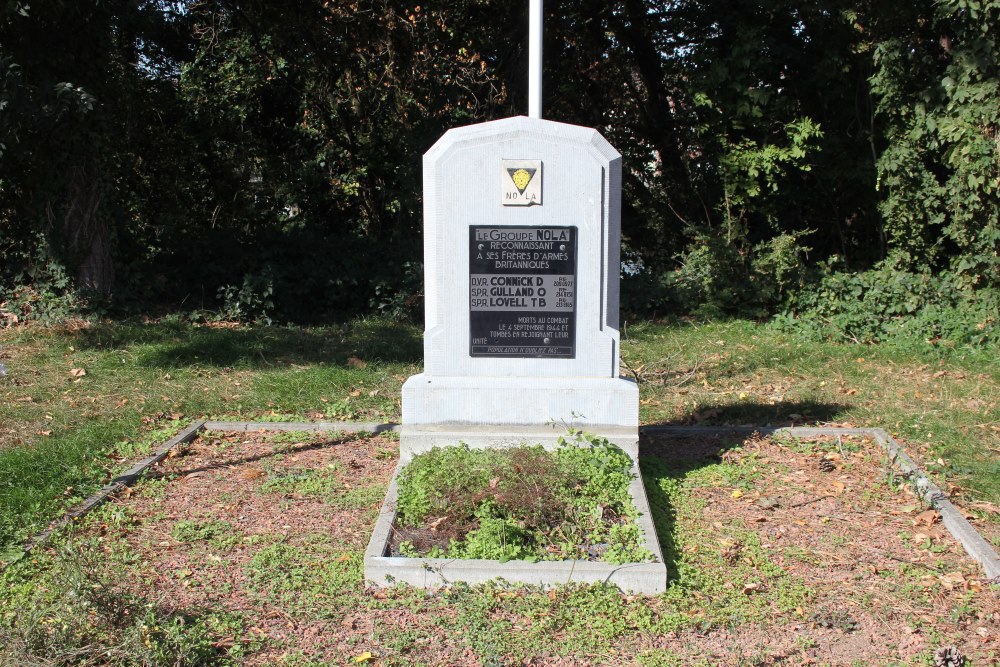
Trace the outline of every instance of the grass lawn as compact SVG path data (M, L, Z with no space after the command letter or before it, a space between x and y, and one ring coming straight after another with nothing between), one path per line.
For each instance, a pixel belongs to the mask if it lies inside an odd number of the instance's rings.
M605 587L569 587L551 593L483 585L434 596L403 588L369 592L361 586L361 555L396 454L392 439L285 434L267 436L204 433L185 455L165 461L156 474L0 575L0 660L44 657L48 664L275 664L292 667L344 664L522 664L533 656L548 664L710 665L791 664L929 664L936 649L955 644L982 665L1000 656L1000 618L995 591L974 582L977 570L912 498L881 480L878 450L865 443L732 442L679 448L647 439L641 464L672 580L665 596L625 596ZM399 385L420 367L420 329L377 319L320 328L195 326L179 322L117 323L50 329L28 327L0 331L0 359L9 372L0 379L0 547L11 562L26 538L194 418L399 421ZM1000 535L1000 424L997 419L1000 367L995 350L965 353L808 343L748 321L701 324L641 323L622 331L623 371L640 381L643 424L744 425L833 423L883 427L895 434L943 488ZM818 456L838 456L836 473L817 473Z
M0 555L13 553L28 536L55 517L64 507L82 499L122 469L124 460L146 453L192 418L372 420L385 422L399 418L399 386L416 368L422 351L419 329L378 320L359 320L347 325L309 328L275 327L224 328L165 322L152 324L114 323L68 328L19 328L0 330L0 359L9 369L0 380Z
M29 327L0 330L0 359L9 370L0 380L0 554L14 554L21 543L71 504L86 496L122 468L125 460L147 452L191 418L398 420L400 384L421 366L420 328L374 319L361 319L344 325L314 328L197 326L179 322L115 323L46 329ZM643 424L801 424L834 422L886 428L903 441L937 482L965 502L1000 505L1000 355L994 350L972 352L902 351L895 348L806 343L751 322L735 321L700 325L643 323L624 327L622 339L623 372L640 379Z

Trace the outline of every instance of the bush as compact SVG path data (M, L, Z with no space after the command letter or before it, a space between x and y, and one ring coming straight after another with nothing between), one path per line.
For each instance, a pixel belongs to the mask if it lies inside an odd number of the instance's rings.
M718 230L705 229L697 232L688 247L678 258L678 267L659 276L639 262L632 262L621 283L622 308L625 313L648 317L670 313L708 319L730 316L760 317L772 314L805 282L806 272L805 260L810 248L802 244L802 239L811 231L780 233L741 252L735 243Z
M12 276L12 287L0 286L0 324L32 322L48 325L57 324L89 314L91 310L89 300L76 289L64 265L49 254L42 241L38 241L33 253L23 253L17 259L25 264L23 271Z
M953 274L936 275L904 271L888 260L874 269L859 273L827 270L818 281L794 294L786 310L773 318L774 325L781 330L797 333L813 340L828 340L861 343L895 342L921 345L962 346L981 346L1000 343L1000 325L997 314L1000 310L1000 289L969 289Z

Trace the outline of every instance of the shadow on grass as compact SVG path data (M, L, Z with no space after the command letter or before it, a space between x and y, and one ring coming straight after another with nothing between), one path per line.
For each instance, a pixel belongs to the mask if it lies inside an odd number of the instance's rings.
M694 411L677 420L647 425L648 427L667 426L695 426L719 428L732 427L736 428L804 426L813 426L835 421L846 414L853 406L844 404L813 401L783 401L767 404L747 401L701 405Z
M194 325L180 322L132 323L102 323L76 333L77 347L82 350L128 350L137 365L154 368L176 368L184 366L262 368L294 364L324 364L334 366L356 365L358 361L392 363L419 363L423 354L420 331L411 325L371 319L336 326L303 328L280 326L223 327Z
M263 460L344 445L359 440L362 436L356 433L351 433L344 436L316 441L282 446L268 452L221 461L198 467L188 468L181 466L175 468L155 470L146 474L146 479L157 479L191 475L195 473L216 471Z
M677 580L681 555L674 503L665 488L680 482L692 472L701 468L719 463L726 451L740 445L758 429L762 430L783 426L817 425L832 420L848 406L807 401L803 402L783 402L772 405L750 404L707 406L683 419L645 426L640 437L640 464L650 508L670 580ZM798 415L792 419L786 419L791 415ZM699 423L696 414L702 417Z
M640 442L640 465L650 509L670 581L678 580L678 565L682 559L674 503L664 487L681 482L689 473L700 468L718 463L725 451L742 443L747 435L737 433L725 435L687 435L644 435Z

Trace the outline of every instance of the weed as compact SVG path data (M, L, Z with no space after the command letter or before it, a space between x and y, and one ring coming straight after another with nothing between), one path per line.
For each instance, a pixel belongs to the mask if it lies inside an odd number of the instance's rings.
M23 566L19 562L3 575L10 594L0 601L0 664L88 665L111 664L126 666L182 664L191 666L232 664L231 658L238 657L239 651L226 651L217 647L218 632L229 632L242 623L236 616L210 613L200 616L164 612L152 601L144 598L123 582L113 577L110 569L100 564L86 544L64 543L53 556L45 556Z
M355 553L336 553L316 547L308 549L276 541L257 552L245 568L253 588L260 596L278 603L306 617L329 616L353 605L362 581L362 555Z
M538 560L595 559L618 563L648 560L652 555L641 546L641 534L632 519L636 512L629 495L632 461L625 453L604 440L594 440L583 446L565 443L552 453L539 446L506 449L472 450L464 446L438 448L415 457L400 474L398 482L396 541L405 543L405 550L435 557Z
M342 511L346 510L373 509L377 508L385 495L385 486L382 482L366 483L362 480L359 484L334 495L327 499L332 508Z
M197 542L205 542L215 550L229 550L241 541L241 536L235 532L234 527L229 522L221 520L198 521L192 520L179 520L172 528L171 535L175 540L186 543Z
M268 441L272 443L294 444L311 443L319 440L324 437L331 437L337 434L322 433L315 431L279 431L268 435Z

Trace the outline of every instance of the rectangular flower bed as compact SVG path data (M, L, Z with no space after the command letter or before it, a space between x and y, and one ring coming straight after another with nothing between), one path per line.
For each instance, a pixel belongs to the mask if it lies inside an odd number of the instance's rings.
M477 583L499 578L512 583L551 586L569 583L610 583L628 592L654 594L666 589L666 572L639 471L633 459L605 441L579 439L547 453L539 446L494 450L470 450L462 445L434 450L396 468L365 556L365 578L371 584L383 586L403 582L417 587L436 588L459 582Z

